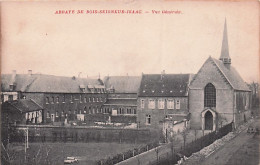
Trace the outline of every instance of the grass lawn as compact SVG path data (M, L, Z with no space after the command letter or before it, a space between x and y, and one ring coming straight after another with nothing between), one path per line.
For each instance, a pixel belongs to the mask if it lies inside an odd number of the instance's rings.
M110 156L113 156L119 153L144 145L145 144L130 144L120 143L122 144L116 143L29 143L29 149L27 149L27 160L28 164L48 164L59 165L63 164L64 158L68 156L72 156L79 159L79 165L84 164L84 165L93 164L98 160L106 158ZM24 164L24 144L15 143L10 145L9 150L9 155L14 159L12 164Z

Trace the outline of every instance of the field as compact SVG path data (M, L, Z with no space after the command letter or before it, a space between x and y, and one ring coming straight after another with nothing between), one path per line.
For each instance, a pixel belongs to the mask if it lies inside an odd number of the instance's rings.
M141 144L109 143L30 143L27 152L27 161L26 159L27 164L45 164L62 165L65 157L70 156L76 157L79 161L79 165L89 165L94 164L98 160L112 156L117 154L140 146L145 144ZM13 160L11 164L25 164L24 160L25 158L24 144L15 143L10 145L8 153Z

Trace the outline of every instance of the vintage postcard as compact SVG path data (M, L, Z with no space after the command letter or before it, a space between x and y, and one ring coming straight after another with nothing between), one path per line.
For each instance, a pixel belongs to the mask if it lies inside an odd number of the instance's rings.
M212 165L259 165L259 159L259 1L191 1L155 0L150 2L133 0L97 1L41 1L1 2L1 164L19 164L60 165L65 164L98 165L149 165L195 164Z

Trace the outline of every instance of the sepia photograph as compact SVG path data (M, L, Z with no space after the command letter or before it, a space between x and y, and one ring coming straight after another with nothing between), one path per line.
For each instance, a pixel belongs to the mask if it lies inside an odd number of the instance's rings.
M259 51L259 0L216 1L154 0L149 2L133 0L63 1L13 1L0 1L1 13L1 102L1 165L62 165L66 164L89 165L255 165L260 164L259 151Z

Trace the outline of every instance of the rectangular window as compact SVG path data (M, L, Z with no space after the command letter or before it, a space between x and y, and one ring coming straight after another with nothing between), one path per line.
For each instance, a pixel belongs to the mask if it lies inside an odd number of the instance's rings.
M59 117L58 112L57 110L56 113L56 117Z
M93 102L95 102L95 98L93 96Z
M8 97L8 101L13 101L13 95L9 95Z
M176 109L180 109L180 100L176 100Z
M91 97L89 97L89 102L91 102Z
M63 96L63 103L65 103L65 93Z
M153 100L149 100L149 109L155 109L155 101Z
M159 99L159 109L164 109L164 105L165 103L163 99Z
M99 98L97 96L96 100L97 98L97 102L99 102Z
M150 125L151 123L151 115L146 115L146 125Z
M53 98L55 97L52 97L51 102L51 104L54 104L55 99Z
M82 102L82 96L80 94L80 98L79 99L81 104Z
M73 102L73 97L72 94L70 100L72 104Z
M132 112L131 108L127 108L127 114L132 114Z
M141 102L141 108L144 109L145 105L145 100L142 99Z
M50 112L48 110L46 117L47 115L47 118L50 118ZM29 115L29 114L28 113L28 115Z
M87 101L87 97L85 97L85 104Z
M174 100L173 99L169 99L168 101L167 99L167 109L174 109Z
M46 97L46 104L49 104L49 97Z
M56 97L56 103L59 103L59 97Z

